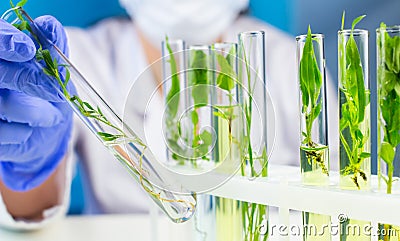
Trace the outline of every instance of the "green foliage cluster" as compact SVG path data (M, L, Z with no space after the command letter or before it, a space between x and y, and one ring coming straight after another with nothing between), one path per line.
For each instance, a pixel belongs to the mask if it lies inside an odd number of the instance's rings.
M341 104L341 116L339 125L340 131L340 143L343 147L346 153L349 163L345 168L341 170L342 175L348 175L353 174L352 179L357 188L360 188L358 177L360 177L367 182L367 176L360 167L365 158L370 158L370 153L364 152L365 146L368 142L369 136L369 127L366 127L367 131L363 132L361 128L365 118L365 112L370 100L369 95L369 91L365 89L364 80L364 76L359 51L355 40L353 34L356 24L366 16L364 15L355 19L352 24L351 35L345 44L343 34L341 37L339 45L339 63L341 70L340 82L341 86L340 91L340 96L344 95L345 102ZM344 15L343 13L342 24L342 31L344 27Z
M192 147L195 151L194 157L196 158L199 157L204 160L210 160L209 156L207 155L209 151L209 147L211 146L213 141L213 137L211 133L205 129L200 132L198 127L199 121L198 111L203 107L208 106L208 100L210 88L209 75L209 60L207 55L201 50L192 50L191 55L190 63L189 82L189 86L193 88L191 92L194 103L194 108L191 113L191 118L193 126L193 132Z
M394 160L396 151L396 147L400 144L400 36L395 36L391 37L386 31L386 25L381 22L379 37L377 43L380 55L379 56L378 74L379 92L379 101L378 99L380 113L379 122L380 126L383 130L383 141L380 145L379 156L387 165L387 178L383 177L387 185L387 193L391 193L391 189L393 180L394 164Z
M322 77L321 70L319 69L313 46L313 39L310 26L309 25L302 56L300 61L299 74L302 105L302 113L305 114L306 131L301 133L304 138L301 145L306 145L301 147L305 152L308 160L308 164L316 163L320 166L324 174L329 175L329 171L324 162L322 155L327 147L323 146L319 143L315 143L312 139L312 127L315 121L321 113L322 105L321 88L322 90Z

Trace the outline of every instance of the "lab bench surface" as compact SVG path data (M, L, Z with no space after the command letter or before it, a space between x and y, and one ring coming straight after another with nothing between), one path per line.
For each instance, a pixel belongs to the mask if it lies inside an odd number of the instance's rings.
M27 232L18 232L0 229L0 241L112 241L178 241L197 240L194 228L194 218L187 222L182 224L175 224L164 216L155 217L150 215L97 215L95 216L68 216L51 224L40 230ZM291 212L291 224L301 225L301 213L297 212ZM271 226L278 223L279 218L277 210L273 208L270 211L270 218ZM270 241L278 241L282 240L282 236L276 234L270 236ZM302 241L302 236L291 236L289 241Z
M59 220L40 230L27 232L18 232L0 229L0 240L3 241L93 241L138 241L171 240L175 241L186 240L190 234L190 224L181 224L177 225L173 223L166 218L161 217L157 219L156 224L154 224L155 220L153 220L147 215L99 215L95 216L69 216L63 219Z

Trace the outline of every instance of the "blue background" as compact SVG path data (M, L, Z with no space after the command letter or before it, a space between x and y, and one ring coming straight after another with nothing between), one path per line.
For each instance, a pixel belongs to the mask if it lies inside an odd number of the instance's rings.
M259 18L281 29L294 36L305 33L309 24L310 24L314 33L323 33L325 36L325 50L327 62L327 66L335 84L337 85L337 31L340 27L342 11L346 9L346 27L350 27L351 24L349 20L363 14L368 16L357 26L360 28L367 28L370 32L370 47L369 45L371 92L374 93L376 89L375 30L382 21L389 25L400 24L400 0L337 0L333 1L311 0L250 0L250 14ZM31 0L26 6L27 11L34 17L41 15L48 14L55 16L66 26L74 26L87 27L104 18L114 16L127 16L126 12L119 6L118 0ZM70 213L74 214L82 212L84 199L82 189L80 182L80 169L78 169L76 177L73 183ZM0 7L0 14L9 8L8 1L2 0ZM372 135L373 140L376 136L376 126L373 124ZM372 94L371 103L375 103L376 96ZM373 171L376 171L376 160L373 160ZM376 116L372 114L372 123L376 122ZM376 152L376 148L373 142L373 150L372 157ZM375 113L376 108L373 105L371 113Z

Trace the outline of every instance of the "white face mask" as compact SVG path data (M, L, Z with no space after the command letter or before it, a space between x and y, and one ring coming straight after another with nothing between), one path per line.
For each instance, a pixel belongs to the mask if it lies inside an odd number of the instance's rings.
M249 0L120 0L122 6L124 6L130 15L134 18L137 25L146 37L152 42L154 46L159 46L166 35L171 38L179 39L183 39L189 44L209 44L216 40L223 32L236 18L240 12L248 6Z

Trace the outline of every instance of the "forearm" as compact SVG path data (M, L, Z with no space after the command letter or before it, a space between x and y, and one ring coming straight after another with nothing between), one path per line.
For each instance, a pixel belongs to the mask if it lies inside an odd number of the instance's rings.
M63 158L65 159L59 164L57 168L46 181L39 186L31 190L24 192L19 192L13 191L6 187L0 177L0 192L8 212L12 215L14 219L37 220L43 219L43 211L62 203L65 189L66 167L66 162L67 158Z

